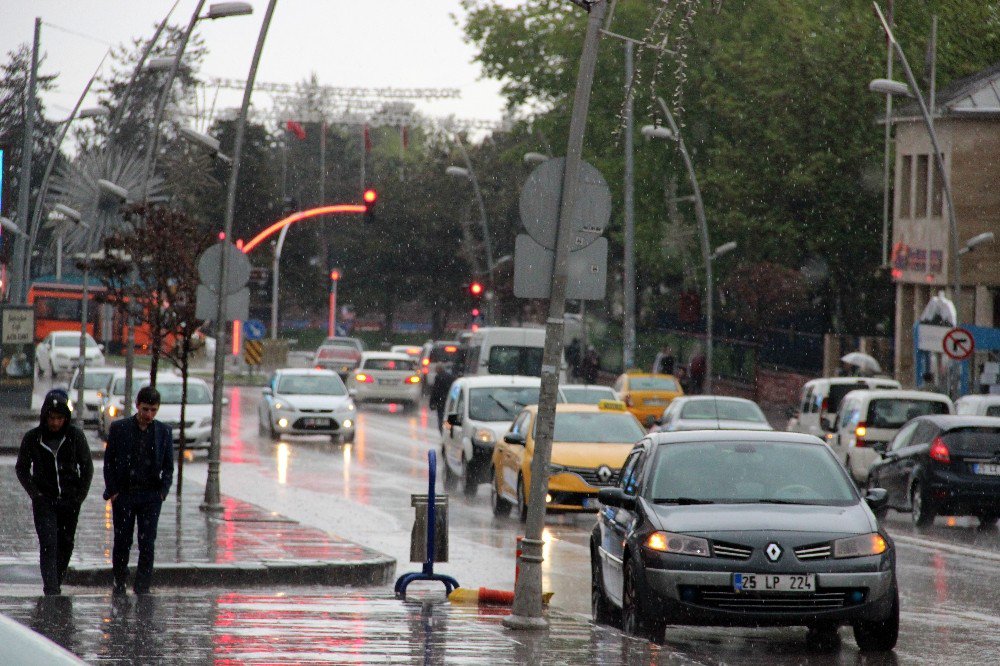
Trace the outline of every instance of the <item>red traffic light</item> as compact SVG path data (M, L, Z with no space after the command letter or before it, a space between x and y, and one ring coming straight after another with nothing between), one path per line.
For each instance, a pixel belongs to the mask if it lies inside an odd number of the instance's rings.
M471 311L471 315L474 317L478 317L480 315L480 311L479 308L473 308Z
M363 200L366 205L370 206L375 204L378 196L376 190L372 188L364 190L363 196Z
M474 282L469 285L469 291L472 296L477 297L482 296L484 289L482 283Z

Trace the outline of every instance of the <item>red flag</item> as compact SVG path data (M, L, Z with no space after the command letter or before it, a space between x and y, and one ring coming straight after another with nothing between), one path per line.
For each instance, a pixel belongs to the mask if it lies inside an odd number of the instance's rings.
M286 129L292 133L300 140L304 140L306 137L306 133L303 127L300 123L290 120L286 122Z
M371 152L372 144L370 132L369 128L367 124L365 124L363 129L364 147L366 154Z
M402 146L403 150L407 150L409 143L408 128L405 124L401 128L401 136Z

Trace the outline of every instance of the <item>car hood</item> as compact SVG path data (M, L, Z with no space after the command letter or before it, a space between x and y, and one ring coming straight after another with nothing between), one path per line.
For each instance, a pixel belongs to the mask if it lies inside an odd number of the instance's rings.
M861 503L849 506L788 505L756 504L752 505L727 504L707 505L654 505L647 503L653 509L649 515L655 516L662 530L692 534L707 532L755 531L824 532L850 534L857 534L876 531L876 527L869 513Z
M702 430L706 429L767 431L774 430L771 426L765 423L731 420L708 420L700 419L696 420L690 419L680 419L677 423L671 430L675 431L684 430Z
M596 468L602 465L606 465L614 469L619 469L634 446L634 443L565 443L553 442L551 460L552 464L574 467L589 468Z
M275 396L276 400L283 401L293 406L297 409L345 409L350 399L349 395L337 396L320 396L300 395L296 394L290 395L282 395Z

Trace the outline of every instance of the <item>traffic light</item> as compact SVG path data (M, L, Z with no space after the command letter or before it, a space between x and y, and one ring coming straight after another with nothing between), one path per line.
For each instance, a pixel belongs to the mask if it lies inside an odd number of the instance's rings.
M471 303L470 312L473 328L482 322L481 316L482 312L481 307L481 302L484 292L484 287L482 283L474 281L468 284L468 291Z
M376 190L373 188L367 188L363 194L363 200L365 207L364 220L366 223L370 223L374 222L374 208L377 202L378 196Z

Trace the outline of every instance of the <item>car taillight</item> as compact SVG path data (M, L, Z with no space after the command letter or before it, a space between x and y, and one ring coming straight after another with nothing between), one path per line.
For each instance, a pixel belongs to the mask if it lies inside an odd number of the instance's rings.
M429 358L423 358L421 362L423 366L427 367L427 365L428 367L430 362Z
M322 370L325 368L321 367L323 366L317 365L315 367L316 370Z
M859 422L856 427L854 432L855 436L855 441L854 445L857 447L865 447L870 445L865 439L867 432L867 426L866 422Z
M425 367L424 366L421 370L421 372L425 375L429 374L429 368Z
M356 381L360 383L374 383L374 377L371 376L364 373L358 373L355 377Z
M936 437L931 444L929 451L929 455L931 459L943 464L950 464L950 450L941 437Z
M421 379L418 375L412 375L405 380L409 384L416 384L420 383Z

